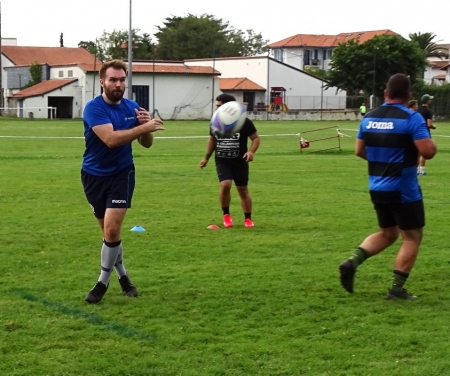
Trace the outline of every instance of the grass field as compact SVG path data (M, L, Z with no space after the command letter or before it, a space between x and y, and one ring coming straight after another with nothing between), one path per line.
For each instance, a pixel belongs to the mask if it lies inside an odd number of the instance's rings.
M135 300L122 296L115 276L101 304L89 306L83 299L98 277L101 236L80 184L80 166L84 146L82 121L28 121L0 119L0 226L1 230L0 315L0 374L9 376L28 375L143 375L185 376L222 375L317 375L325 376L450 375L449 344L450 317L449 240L450 209L446 182L450 182L450 123L438 123L434 136L439 152L427 165L428 176L421 177L427 217L427 224L419 258L406 287L420 297L415 301L385 301L398 243L363 265L357 272L354 295L347 294L339 285L338 266L377 225L367 191L366 163L353 155L357 122L255 122L263 142L251 166L250 192L253 198L255 229L245 229L237 195L233 189L231 211L236 226L224 230L218 200L218 184L212 159L205 171L197 167L205 152L207 122L168 122L150 150L134 146L137 182L132 208L126 215L123 234L125 264L141 295ZM297 133L317 128L337 125L347 137L341 139L343 149L313 153L318 142L300 154ZM136 224L145 227L146 233L128 231ZM222 227L216 231L206 230L214 222Z

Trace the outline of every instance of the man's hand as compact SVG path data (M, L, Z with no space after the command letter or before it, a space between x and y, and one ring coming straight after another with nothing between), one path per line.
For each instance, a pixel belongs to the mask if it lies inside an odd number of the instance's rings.
M200 168L202 169L207 166L208 161L207 159L203 159L200 163Z
M247 161L245 162L249 162L253 161L254 157L254 153L250 151L247 151L243 156L243 158Z
M140 110L136 109L135 110L136 115L138 120L141 125L151 120L151 117L147 110L143 109L145 108L140 107Z
M146 128L147 132L154 132L158 130L166 130L164 129L166 128L162 127L163 121L159 119L153 119L149 120L143 124L141 126Z

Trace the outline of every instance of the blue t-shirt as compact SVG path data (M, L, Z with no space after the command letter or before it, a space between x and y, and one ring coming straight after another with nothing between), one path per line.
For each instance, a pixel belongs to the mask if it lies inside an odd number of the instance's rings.
M421 200L422 196L418 182L417 175L418 151L413 141L430 137L423 117L418 113L409 109L405 106L400 104L385 104L380 107L369 112L361 123L357 137L364 141L368 164L369 186L371 196L373 203L407 203Z
M92 128L98 125L111 123L115 131L118 130L126 130L134 127L139 124L134 108L139 110L139 106L136 102L122 97L120 104L111 105L106 102L100 94L86 104L83 115L85 144L86 148L83 156L82 169L87 173L98 176L107 176L115 174L122 171L133 164L132 148L131 143L121 146L113 148L109 148L95 133Z

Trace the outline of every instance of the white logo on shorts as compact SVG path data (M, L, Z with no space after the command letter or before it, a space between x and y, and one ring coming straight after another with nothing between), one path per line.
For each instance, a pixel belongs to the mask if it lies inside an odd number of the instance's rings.
M126 204L126 200L112 200L113 205L114 203L119 204Z

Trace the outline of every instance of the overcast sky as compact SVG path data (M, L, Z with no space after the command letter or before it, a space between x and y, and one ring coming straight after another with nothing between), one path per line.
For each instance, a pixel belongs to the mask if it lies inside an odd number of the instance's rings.
M362 1L348 0L171 0L132 0L132 26L152 35L156 32L156 26L161 26L164 19L171 16L185 16L190 13L196 15L209 14L228 22L230 26L244 31L248 29L254 30L272 43L296 34L337 34L345 32L351 32L389 29L405 37L412 32L432 32L437 35L436 41L443 43L450 43L449 13L446 5L447 1L391 0ZM60 32L64 34L64 43L66 47L77 47L79 41L89 41L101 36L104 31L129 30L129 8L130 0L1 0L1 34L3 38L16 38L19 46L59 46Z

